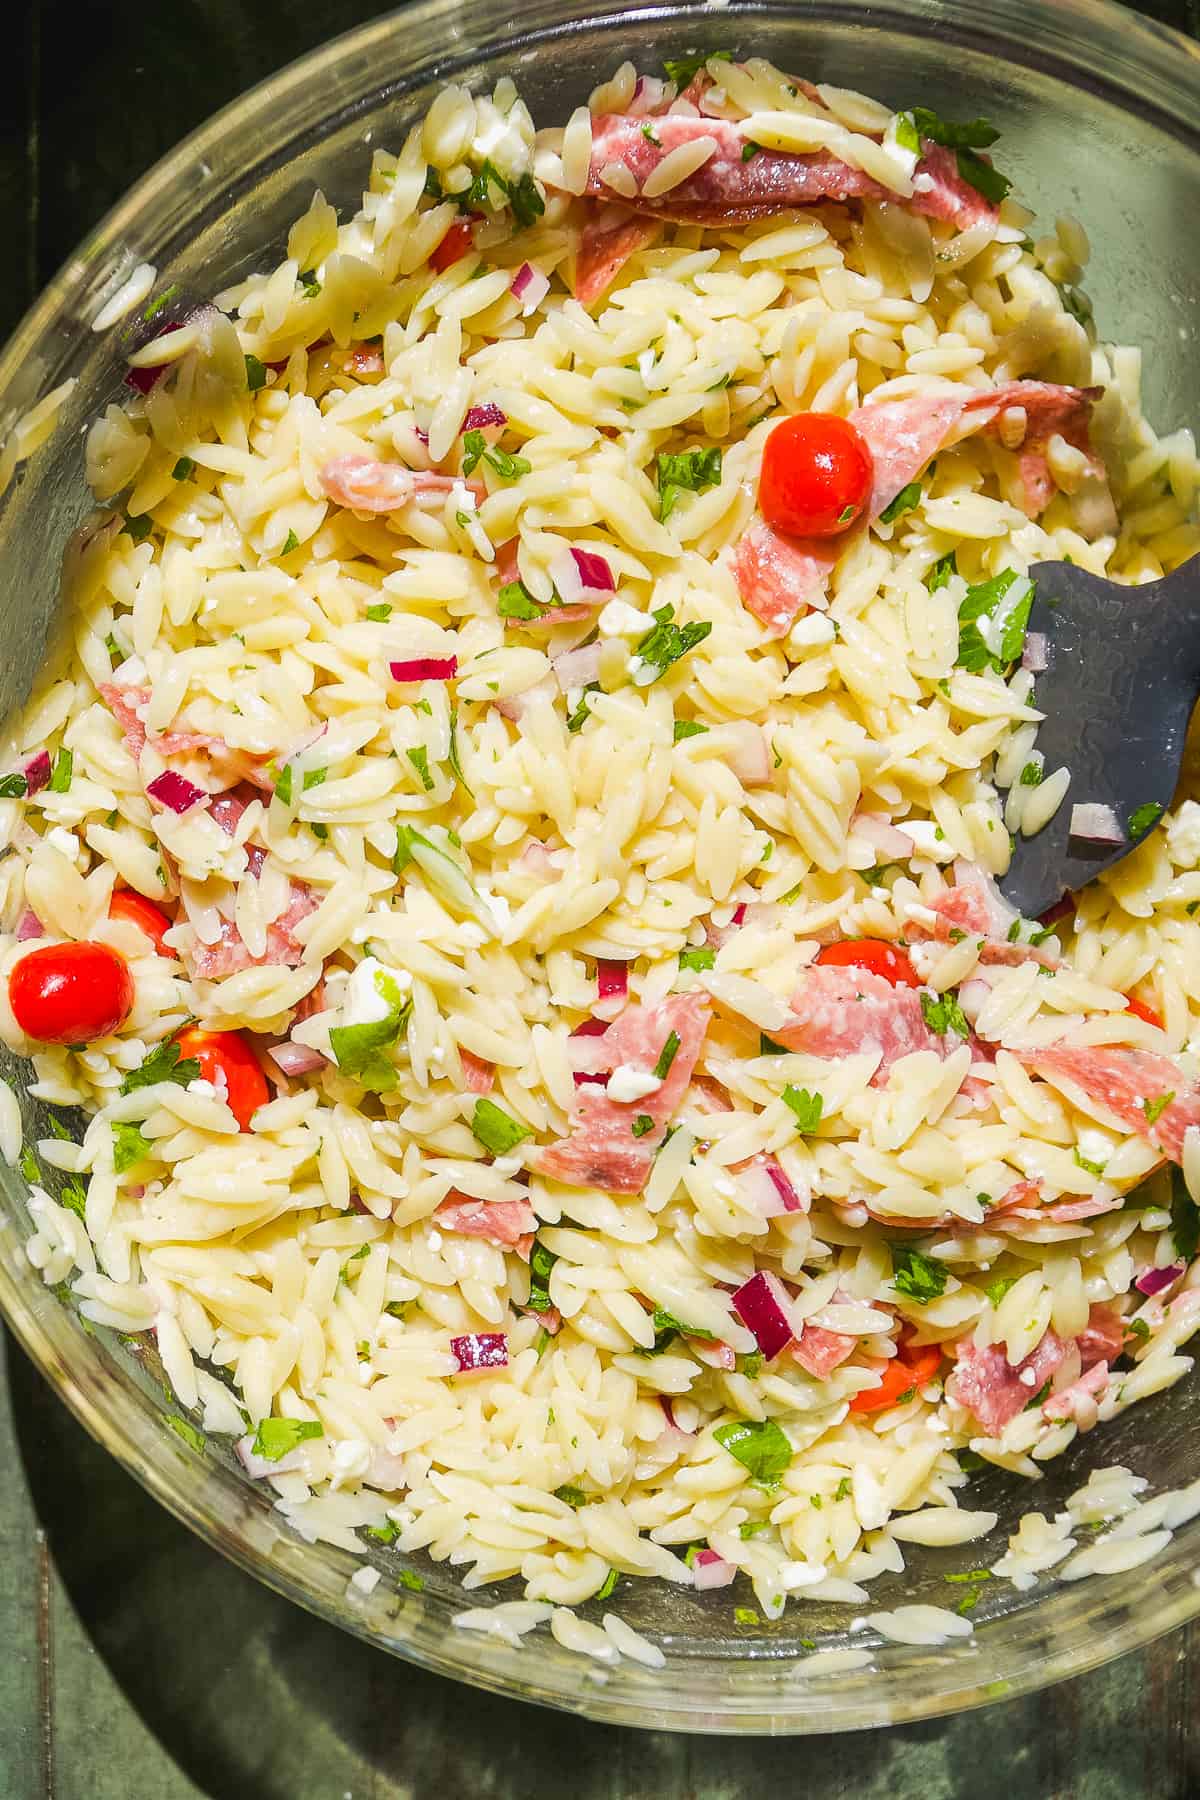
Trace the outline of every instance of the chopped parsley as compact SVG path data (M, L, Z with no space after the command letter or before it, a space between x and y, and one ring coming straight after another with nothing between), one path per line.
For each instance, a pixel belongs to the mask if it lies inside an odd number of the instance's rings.
M428 767L428 751L423 745L406 749L406 757L418 775L426 792L433 791L435 784Z
M657 625L636 645L636 654L640 661L639 676L648 668L654 671L647 680L639 680L636 685L649 685L660 678L668 669L709 636L712 630L712 622L704 621L689 623L681 628L674 621L674 608L667 604L653 613Z
M1125 1335L1139 1341L1149 1340L1150 1329L1147 1321L1143 1318L1135 1318L1128 1321L1125 1325Z
M1023 1409L1026 1412L1035 1410L1041 1406L1049 1395L1051 1388L1051 1379L1047 1378L1041 1389L1027 1401Z
M696 721L676 720L673 727L673 742L676 743L708 732L709 727Z
M758 1520L756 1521L745 1521L739 1525L738 1531L740 1539L747 1541L770 1529L770 1520Z
M765 1360L762 1352L757 1350L749 1353L738 1354L736 1358L736 1372L743 1375L749 1379L755 1379L760 1373Z
M655 1122L652 1116L645 1114L636 1116L631 1127L632 1136L639 1138L647 1134L655 1128Z
M149 535L153 527L153 522L148 514L127 517L125 528L134 543L140 543Z
M1086 1158L1076 1145L1073 1154L1076 1165L1086 1172L1097 1177L1102 1176L1106 1167L1106 1162L1100 1162Z
M588 1504L592 1497L587 1495L582 1489L569 1485L564 1485L554 1489L554 1496L562 1501L574 1510Z
M923 1306L944 1294L949 1271L944 1263L934 1258L928 1257L908 1245L891 1244L890 1249L893 1266L893 1285L896 1292Z
M590 713L590 696L600 690L600 683L593 682L587 685L582 691L576 707L569 715L566 722L568 732L573 735L579 732Z
M656 147L661 147L661 141L657 136L649 123L642 124L641 131L642 135L648 142Z
M471 1125L472 1132L485 1149L497 1156L506 1155L519 1144L533 1135L529 1128L521 1124L503 1109L487 1098L478 1098L475 1104Z
M911 115L916 134L955 151L959 176L992 204L999 204L1011 188L1011 181L978 155L978 151L989 147L996 142L999 133L990 123L982 119L961 123L945 121L929 109L914 106Z
M201 1078L200 1062L194 1058L181 1059L179 1044L172 1039L155 1047L138 1068L127 1072L121 1083L120 1092L124 1096L138 1089L164 1081L170 1081L183 1086Z
M390 603L376 603L368 606L366 610L366 619L372 622L385 622L390 618L392 610Z
M382 1525L364 1527L364 1535L384 1545L391 1545L399 1535L399 1527L393 1520L388 1520Z
M510 480L530 472L531 464L528 459L502 450L498 445L489 445L481 430L469 430L464 437L463 475L469 476L482 459L503 479Z
M1128 826L1131 838L1137 839L1152 829L1162 815L1164 808L1157 803L1147 802L1139 806L1129 815Z
M28 785L25 775L19 772L15 772L0 778L0 799L21 798L26 796Z
M143 1160L150 1154L152 1145L136 1124L122 1123L113 1123L111 1127L113 1138L113 1167L116 1174L120 1175Z
M880 523L891 523L912 510L919 504L922 493L921 483L913 481L905 486L879 515Z
M688 970L700 972L713 969L715 962L715 949L710 946L700 946L679 953L678 964L680 971Z
M1085 331L1089 330L1094 320L1093 308L1089 299L1082 291L1075 287L1065 283L1058 286L1059 294L1065 311L1077 321Z
M309 269L299 273L298 280L306 298L316 298L322 291L321 283L313 270Z
M1019 1277L997 1277L985 1285L984 1291L989 1301L993 1307L998 1307L1004 1297L1016 1283Z
M754 1609L742 1607L735 1607L733 1614L735 1623L742 1626L758 1626L761 1622L759 1615Z
M920 137L913 119L909 113L900 113L895 116L894 135L897 146L902 149L918 156L921 154Z
M975 1452L967 1448L953 1451L954 1456L963 1472L968 1473L978 1472L986 1466L986 1460Z
M172 477L175 481L180 482L190 479L195 471L196 465L193 459L187 456L181 456L174 465L172 471Z
M937 997L922 991L920 1001L924 1022L933 1033L942 1034L952 1031L965 1039L969 1036L970 1027L955 995L949 991Z
M669 518L681 492L703 492L719 484L722 477L722 450L718 445L705 449L699 448L679 453L660 452L657 457L657 475L660 498L659 517L664 522Z
M1019 775L1019 785L1023 787L1035 787L1041 784L1044 778L1044 770L1038 762L1031 760L1024 765Z
M508 184L508 198L511 209L518 225L524 227L531 226L537 218L543 215L545 210L544 198L532 175L527 171L515 181Z
M290 529L279 553L282 557L290 554L299 548L299 539L294 529Z
M852 1478L844 1475L839 1481L833 1497L835 1501L841 1501L850 1496L852 1488Z
M673 1029L669 1034L664 1044L653 1070L653 1074L659 1081L666 1080L680 1047L680 1040L678 1035Z
M267 377L267 368L259 358L251 354L246 354L244 359L247 387L248 391L252 393L259 391L265 386Z
M619 1571L611 1566L604 1581L594 1597L598 1600L604 1600L610 1597L615 1589L619 1576Z
M750 161L762 151L764 147L752 141L747 141L743 146L741 153L741 161L746 164Z
M399 1571L398 1580L398 1585L410 1591L419 1593L424 1591L425 1585L424 1578L414 1571L405 1569Z
M1166 1108L1176 1097L1174 1091L1169 1091L1151 1100L1147 1099L1142 1101L1142 1109L1149 1124L1153 1126Z
M686 88L695 76L712 60L732 61L732 52L725 50L709 51L678 59L666 59L663 65L666 78L674 83L680 92Z
M324 1434L322 1425L317 1421L270 1417L260 1420L252 1446L252 1453L270 1462L278 1462L305 1440L321 1438Z
M951 578L957 574L956 555L954 551L950 551L936 561L930 571L925 583L927 591L932 594L948 584Z
M547 609L535 600L521 581L517 580L500 587L497 597L497 609L500 617L527 621L541 618Z
M987 581L969 587L959 607L959 642L956 665L973 674L990 668L1002 675L1021 656L1035 590L1033 582L1009 569Z
M837 524L842 525L847 524L855 515L856 509L854 503L848 503L842 510L837 519Z
M331 1027L329 1034L330 1046L341 1072L351 1076L371 1092L385 1092L396 1085L396 1068L383 1053L384 1049L394 1044L407 1024L412 1008L412 997L403 995L393 977L380 968L373 972L373 983L377 993L387 1003L388 1011L382 1018L355 1024Z
M793 1446L775 1419L761 1421L734 1420L717 1427L713 1434L717 1442L748 1470L754 1483L768 1491L778 1486L793 1457Z
M55 752L48 787L51 792L61 794L66 792L70 789L73 773L73 753L69 748L61 747Z
M791 1054L786 1047L776 1042L766 1034L760 1031L759 1056Z
M823 1096L819 1093L811 1093L807 1090L789 1084L784 1087L781 1098L795 1117L798 1132L806 1135L815 1132L821 1121L823 1110Z

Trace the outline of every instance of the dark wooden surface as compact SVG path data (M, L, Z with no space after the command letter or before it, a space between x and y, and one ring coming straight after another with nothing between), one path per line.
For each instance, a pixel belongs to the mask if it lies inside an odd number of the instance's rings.
M0 1338L0 1800L560 1800L757 1800L761 1794L844 1800L1186 1800L1200 1795L1200 1727L1195 1722L1200 1630L1189 1630L1051 1693L920 1728L813 1740L736 1742L617 1730L501 1701L404 1668L303 1615L209 1552L152 1502L84 1435L15 1347ZM296 55L382 10L357 0L127 0L106 5L17 0L5 24L6 80L0 120L0 336L83 234L138 175L195 124ZM1153 0L1142 10L1200 36L1200 0Z

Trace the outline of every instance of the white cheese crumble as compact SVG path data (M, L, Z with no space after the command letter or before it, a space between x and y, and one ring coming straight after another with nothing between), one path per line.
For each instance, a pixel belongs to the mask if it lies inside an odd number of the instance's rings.
M355 968L346 981L342 996L342 1020L344 1025L358 1025L378 1022L387 1018L393 1009L375 981L378 974L395 979L373 956L366 956Z
M597 623L601 636L614 637L642 634L654 628L655 622L653 616L634 607L624 600L615 599L606 603L599 615Z
M662 1084L662 1079L628 1064L620 1064L612 1073L606 1086L607 1097L616 1102L629 1103L639 1100L658 1091Z

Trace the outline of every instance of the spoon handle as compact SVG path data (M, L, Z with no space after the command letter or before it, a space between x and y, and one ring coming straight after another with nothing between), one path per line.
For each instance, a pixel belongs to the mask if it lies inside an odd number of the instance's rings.
M1128 591L1134 596L1146 591L1157 614L1155 625L1161 634L1163 651L1175 657L1196 683L1200 685L1200 555L1188 560L1159 581Z

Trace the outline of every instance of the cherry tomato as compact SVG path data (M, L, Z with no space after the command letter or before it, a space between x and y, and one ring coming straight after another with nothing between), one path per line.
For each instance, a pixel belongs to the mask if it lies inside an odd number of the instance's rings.
M132 889L119 889L112 894L109 907L109 917L131 923L152 940L157 953L165 957L172 957L176 953L162 943L163 937L174 921L152 902Z
M258 1060L240 1032L208 1032L196 1027L187 1027L177 1035L180 1060L196 1059L199 1063L202 1077L220 1088L220 1076L224 1077L228 1104L243 1131L249 1131L252 1114L269 1100L270 1093Z
M902 1344L896 1357L883 1366L881 1386L860 1392L849 1402L851 1411L865 1414L885 1409L893 1405L911 1389L920 1389L932 1379L942 1361L942 1352L937 1345L919 1347Z
M903 985L916 988L922 984L906 954L891 944L881 940L865 939L847 939L822 947L815 960L819 965L858 968L881 976L894 986Z
M1126 994L1128 1011L1141 1020L1158 1029L1163 1029L1163 1020L1157 1012L1133 996Z
M823 538L841 533L856 521L871 495L873 480L873 460L869 447L855 427L839 416L808 412L783 420L768 436L763 455L759 489L759 507L768 524L787 535Z
M46 946L24 955L9 975L9 1000L16 1021L28 1036L46 1043L85 1044L116 1031L128 1017L134 1003L134 985L124 956L105 944L81 942Z
M428 259L429 265L434 271L441 273L469 252L473 243L471 221L463 219L453 224Z

